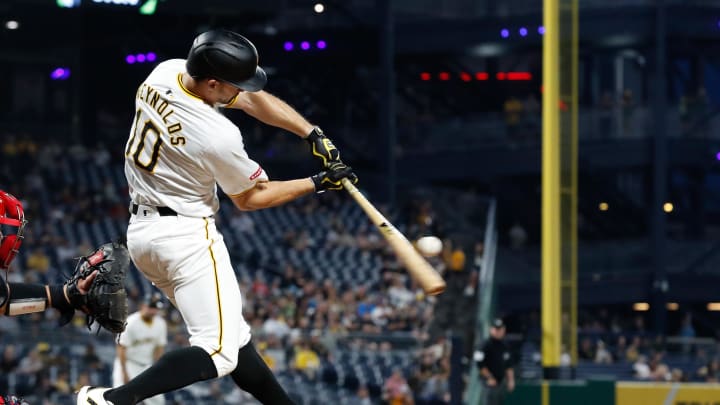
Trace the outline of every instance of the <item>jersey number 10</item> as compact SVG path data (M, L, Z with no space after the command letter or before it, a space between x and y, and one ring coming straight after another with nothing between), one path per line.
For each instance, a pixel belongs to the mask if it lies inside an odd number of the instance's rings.
M159 156L160 148L163 142L160 130L149 118L145 120L143 124L140 123L142 112L139 108L136 113L136 117L131 138L128 142L125 153L126 157L132 153L133 160L136 166L147 171L152 172L157 162ZM132 151L137 138L137 143L134 148L134 153ZM145 163L140 159L144 157ZM146 159L149 154L149 161Z

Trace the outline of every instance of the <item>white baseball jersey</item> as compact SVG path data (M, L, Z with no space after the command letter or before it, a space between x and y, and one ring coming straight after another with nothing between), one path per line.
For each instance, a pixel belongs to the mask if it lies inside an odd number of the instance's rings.
M140 374L154 363L154 352L156 347L167 345L167 328L166 321L160 316L155 316L150 323L144 321L139 312L135 312L128 317L125 331L120 336L117 343L125 347L126 359L126 363L125 367L130 380ZM123 384L123 377L122 370L119 358L116 356L113 367L113 387L117 387ZM148 405L165 405L164 395L159 395L145 399L141 404Z
M185 70L185 59L172 59L159 64L139 87L136 94L136 113L128 142L125 149L125 171L131 199L137 204L168 207L185 216L208 217L214 214L219 206L216 183L229 195L239 194L254 186L257 181L268 179L261 166L247 156L239 129L214 106L209 105L184 87L180 77Z
M148 323L143 320L138 311L128 316L126 330L119 336L118 343L126 348L126 360L141 366L148 366L154 362L153 354L156 347L167 345L167 325L165 320L160 316L153 317L152 322Z

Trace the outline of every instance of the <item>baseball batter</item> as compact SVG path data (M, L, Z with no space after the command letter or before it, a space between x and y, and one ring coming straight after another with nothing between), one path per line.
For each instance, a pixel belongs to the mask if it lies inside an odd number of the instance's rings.
M167 325L165 320L159 312L164 308L162 297L158 294L149 296L142 304L139 311L128 316L126 330L119 336L116 347L116 356L113 368L113 387L117 387L125 383L145 370L161 356L167 343ZM144 405L165 405L165 400L163 394L143 400Z
M190 347L167 352L153 366L118 388L83 387L78 394L78 405L131 405L153 396L180 388L201 380L230 375L236 384L265 404L288 404L292 402L252 345L249 326L243 318L240 290L223 237L216 228L213 216L218 209L218 185L239 210L256 210L280 205L310 193L342 189L342 178L358 181L351 168L342 163L337 150L327 137L286 103L262 90L268 78L259 65L256 47L245 37L230 31L212 30L196 36L186 60L176 59L160 63L139 87L136 94L136 112L125 151L125 172L129 187L131 216L127 234L130 255L137 268L166 295L182 314L190 336ZM240 130L219 111L221 107L239 109L267 124L287 130L307 140L314 155L322 162L324 170L314 176L286 181L270 181L263 168L246 154Z

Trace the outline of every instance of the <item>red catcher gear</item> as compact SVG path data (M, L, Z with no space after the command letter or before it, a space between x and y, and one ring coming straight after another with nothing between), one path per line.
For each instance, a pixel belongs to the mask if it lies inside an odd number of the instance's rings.
M14 196L4 191L0 190L0 225L6 225L0 228L0 268L7 269L18 251L22 242L24 229L26 224L22 203ZM2 229L7 229L8 226L17 228L16 234L4 234Z

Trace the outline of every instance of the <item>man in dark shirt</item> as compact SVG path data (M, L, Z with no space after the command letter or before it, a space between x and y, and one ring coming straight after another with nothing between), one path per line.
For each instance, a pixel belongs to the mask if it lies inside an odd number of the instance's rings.
M492 321L490 332L490 338L486 340L481 349L474 353L474 360L476 361L479 372L484 381L484 399L481 403L487 405L501 405L505 396L506 392L512 392L515 387L514 373L511 354L507 346L503 340L506 332L506 328L503 320L498 318Z

